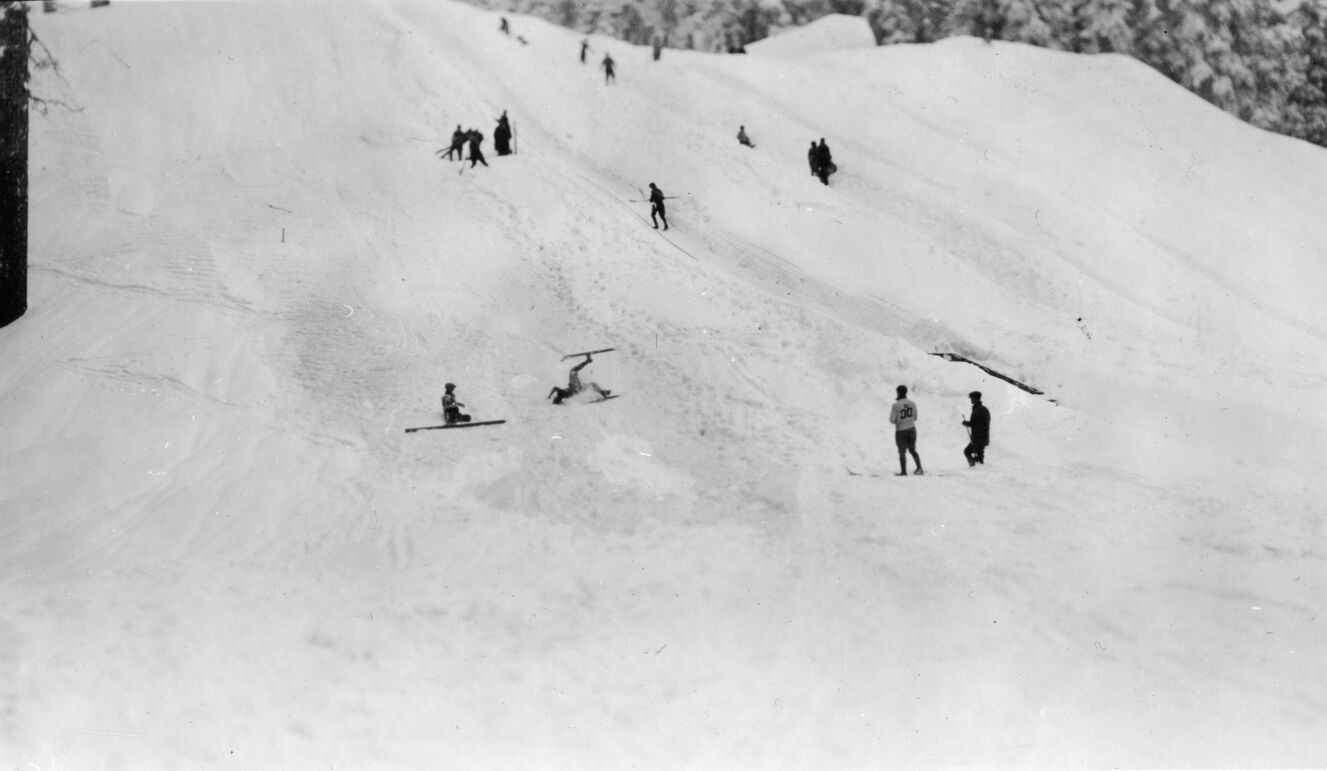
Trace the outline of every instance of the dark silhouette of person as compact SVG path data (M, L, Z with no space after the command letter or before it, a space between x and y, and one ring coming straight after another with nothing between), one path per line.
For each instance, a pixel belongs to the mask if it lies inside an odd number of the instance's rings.
M648 200L652 203L651 212L651 217L655 229L659 229L658 220L662 218L665 232L669 227L666 217L664 193L652 181L649 185L651 192Z
M824 139L825 138L821 138L819 144L816 148L816 153L817 175L824 185L828 185L828 180L829 176L837 171L837 166L833 163L831 153Z
M970 441L963 451L970 467L980 463L984 465L984 451L990 442L990 414L988 408L981 403L982 396L980 392L974 391L969 394L972 405L972 410L969 420L963 421L963 425L969 428Z
M464 148L467 136L458 123L458 125L452 136L450 145L446 153L447 160L452 160L454 154L457 160L464 160ZM442 155L443 151L439 150L437 154Z
M743 145L754 148L754 146L749 137L745 131L744 124L739 129L737 136L738 141Z
M442 410L445 424L449 425L462 422L471 422L471 416L467 414L461 414L460 407L466 406L457 400L453 390L457 387L452 383L445 383L445 392L442 398Z
M657 38L653 40L652 51L653 60L657 61L661 58L662 42Z
M554 404L562 404L565 400L578 394L587 388L594 390L601 399L611 395L611 390L601 388L597 383L592 382L582 385L579 375L580 370L592 363L592 354L585 354L585 360L571 368L568 375L568 386L564 388L554 386L546 397L552 399Z
M483 133L476 129L472 129L468 132L469 152L471 163L471 168L475 167L476 163L481 163L487 167L489 167L482 152L481 147L484 137Z
M601 64L605 71L605 84L615 81L614 61L609 54L606 54Z
M819 168L819 154L816 141L812 139L807 155L811 176L820 177Z
M580 51L580 60L582 64L585 64L587 59L587 54L590 48L588 38L582 40Z
M505 34L510 34L510 30L508 21L505 16L500 18L500 31Z
M500 118L497 119L498 125L494 133L494 146L499 156L505 156L511 154L510 141L512 134L506 111L504 110Z

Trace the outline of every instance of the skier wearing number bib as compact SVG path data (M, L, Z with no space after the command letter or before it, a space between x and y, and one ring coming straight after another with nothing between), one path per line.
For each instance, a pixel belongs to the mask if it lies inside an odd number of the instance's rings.
M924 471L916 449L916 439L917 435L915 425L918 413L915 403L907 397L908 390L906 386L901 385L896 388L897 398L891 409L889 421L895 426L895 439L898 450L901 471L896 476L907 476L906 457L910 452L915 466L915 475L923 475Z

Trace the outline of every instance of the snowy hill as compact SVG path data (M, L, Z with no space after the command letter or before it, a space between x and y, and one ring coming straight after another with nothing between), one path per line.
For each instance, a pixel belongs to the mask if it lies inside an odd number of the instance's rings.
M591 63L578 62L580 35L518 16L503 37L494 14L444 0L384 3L132 3L31 19L63 70L36 74L34 91L77 107L33 116L30 312L0 332L0 756L17 768L263 768L1255 766L1320 765L1327 756L1323 602L1327 597L1321 394L1327 382L1325 152L1245 126L1124 57L1082 57L966 39L787 58L650 51L595 37ZM897 383L912 388L927 476L898 479L888 411ZM623 398L553 407L544 397L568 376L564 353L614 346L583 373ZM961 422L976 388L995 415L987 466L967 469ZM506 418L503 427L404 433L435 421L445 380L477 419ZM458 124L487 133L488 168L439 161L434 154ZM825 188L807 173L805 148L825 136L840 170ZM652 181L670 195L668 232L652 230L642 190ZM505 109L516 123L517 155L492 153L493 120ZM1046 393L1039 397L935 352L959 353ZM594 64L606 52L619 62L613 86ZM736 144L739 123L757 147Z

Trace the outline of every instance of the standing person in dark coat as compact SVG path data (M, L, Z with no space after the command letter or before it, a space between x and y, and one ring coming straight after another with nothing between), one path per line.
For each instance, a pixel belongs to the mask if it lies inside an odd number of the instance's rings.
M606 85L611 82L615 81L614 61L609 54L606 54L601 64L601 65L605 71L605 81Z
M652 205L651 212L651 218L654 224L654 229L658 229L658 220L655 215L663 220L663 230L667 231L669 227L666 217L664 200L665 198L663 191L656 187L655 183L651 182L649 185L651 192L649 198Z
M500 18L500 31L504 34L510 34L510 30L508 21L505 16Z
M739 143L746 146L754 148L754 146L746 132L744 125L740 125L737 137Z
M449 161L453 159L454 154L457 160L464 160L464 148L467 137L466 132L462 131L461 127L459 123L452 136L450 145L446 153L446 157ZM444 152L440 150L436 153L441 156Z
M499 156L505 156L511 154L510 142L511 136L511 130L505 109L498 120L498 124L494 134L494 145Z
M819 156L816 141L812 139L807 155L811 176L820 177L818 160Z
M821 138L816 150L817 175L824 185L828 185L828 180L829 176L837 171L837 168L833 162L830 150L825 142L824 138Z
M963 452L971 468L979 463L984 464L984 451L990 441L989 429L990 425L990 412L982 403L982 396L980 392L974 391L969 394L972 405L972 411L969 420L963 421L963 425L969 428L970 440Z
M585 64L587 59L587 54L590 47L588 40L588 38L582 40L580 51L580 60L582 64Z
M488 165L480 147L485 136L478 129L471 129L468 133L469 149L471 164L471 168L475 167L476 163L481 163L487 167Z

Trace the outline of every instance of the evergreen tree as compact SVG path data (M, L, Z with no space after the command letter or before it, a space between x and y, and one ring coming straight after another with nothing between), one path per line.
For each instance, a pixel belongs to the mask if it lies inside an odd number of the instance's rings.
M7 325L22 316L27 308L28 149L29 111L28 70L30 43L26 4L22 2L2 2L0 6L0 326Z

